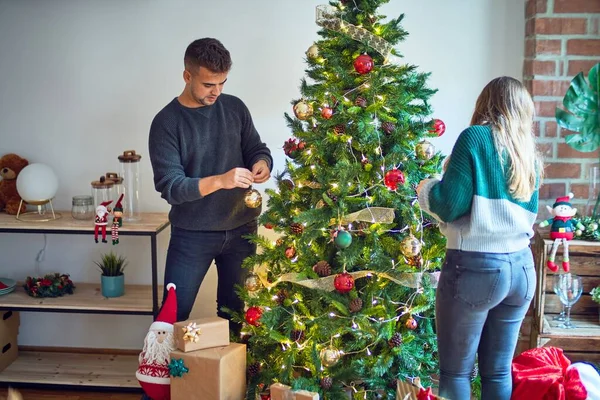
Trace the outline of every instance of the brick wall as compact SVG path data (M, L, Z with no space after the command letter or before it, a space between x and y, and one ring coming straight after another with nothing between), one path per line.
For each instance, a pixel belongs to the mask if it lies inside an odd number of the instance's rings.
M546 204L551 204L556 197L563 196L570 191L575 194L575 202L582 212L588 197L588 166L599 161L599 152L589 153L577 152L564 143L564 138L569 132L558 127L554 118L556 105L560 105L572 78L581 71L587 74L592 65L600 61L600 0L526 0L525 60L524 65L524 81L533 97L536 108L535 130L539 147L545 156L546 166L546 178L540 192L541 208ZM546 217L548 212L540 210L540 218Z

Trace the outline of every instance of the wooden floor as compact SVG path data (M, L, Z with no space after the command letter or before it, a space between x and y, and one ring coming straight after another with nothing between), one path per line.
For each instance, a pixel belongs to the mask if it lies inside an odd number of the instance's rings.
M137 394L127 393L123 394L106 392L102 393L96 392L68 391L20 389L19 391L23 399L24 400L104 400L140 400L142 394ZM0 400L7 400L7 389L0 389Z

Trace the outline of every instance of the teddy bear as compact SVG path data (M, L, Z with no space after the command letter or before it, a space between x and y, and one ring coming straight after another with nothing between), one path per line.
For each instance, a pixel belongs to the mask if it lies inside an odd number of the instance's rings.
M16 215L19 211L19 207L21 203L21 198L17 191L16 183L18 174L30 163L27 160L15 154L10 153L5 155L0 158L0 176L2 179L0 182L0 211L4 211L9 214ZM23 203L21 206L20 212L25 212L27 207Z

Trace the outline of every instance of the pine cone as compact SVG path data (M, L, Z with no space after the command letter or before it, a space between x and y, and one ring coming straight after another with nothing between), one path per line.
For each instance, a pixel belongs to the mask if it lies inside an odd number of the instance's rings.
M354 299L349 303L349 309L352 313L356 313L360 311L361 310L363 306L363 302L362 299L358 298Z
M321 277L325 277L331 275L331 267L327 261L319 261L318 263L313 266L313 270Z
M399 379L395 378L393 379L388 382L388 386L392 389L396 389L397 388L397 384L398 380Z
M280 181L280 184L290 190L292 190L294 187L294 183L289 179L284 179Z
M290 225L290 229L292 233L299 235L303 233L304 228L302 224L297 223L293 223Z
M364 97L360 96L358 96L355 100L355 105L360 107L362 108L366 108L367 106L367 101Z
M284 241L282 238L278 238L276 242L276 246L278 246L278 247L282 245L283 245Z
M278 291L276 295L276 299L275 301L281 306L287 297L287 292L283 289L282 289Z
M338 197L334 194L328 190L327 195L335 204L338 201Z
M341 124L334 126L334 131L337 135L341 135L345 133L345 126Z
M393 348L394 347L399 347L402 343L402 337L400 333L396 332L388 342L389 346Z
M302 330L292 330L290 333L290 339L296 342L302 341L303 340L305 336L305 332Z
M332 387L333 381L331 377L327 376L321 379L320 385L324 390L328 390Z
M478 365L479 364L475 363L470 375L471 381L473 381L477 378L479 374L479 370Z
M382 130L387 134L390 134L394 132L396 128L394 124L390 122L383 122L381 126Z
M256 362L249 365L247 371L249 376L255 376L260 372L261 368L260 363Z

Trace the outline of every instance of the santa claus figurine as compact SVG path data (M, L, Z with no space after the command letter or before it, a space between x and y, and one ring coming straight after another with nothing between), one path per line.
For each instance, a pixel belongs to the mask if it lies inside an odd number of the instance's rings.
M111 210L107 207L112 203L112 199L111 201L107 201L103 202L96 208L95 227L94 235L96 244L98 240L99 231L102 230L102 242L107 244L106 235L106 229L108 221L108 217Z
M176 287L173 283L168 283L167 288L168 292L167 297L157 318L150 326L149 330L145 338L143 349L139 357L139 365L136 376L142 388L148 397L153 400L170 400L170 373L169 368L170 358L170 354L175 348L173 334L173 325L176 321L177 306L176 293L175 291Z

